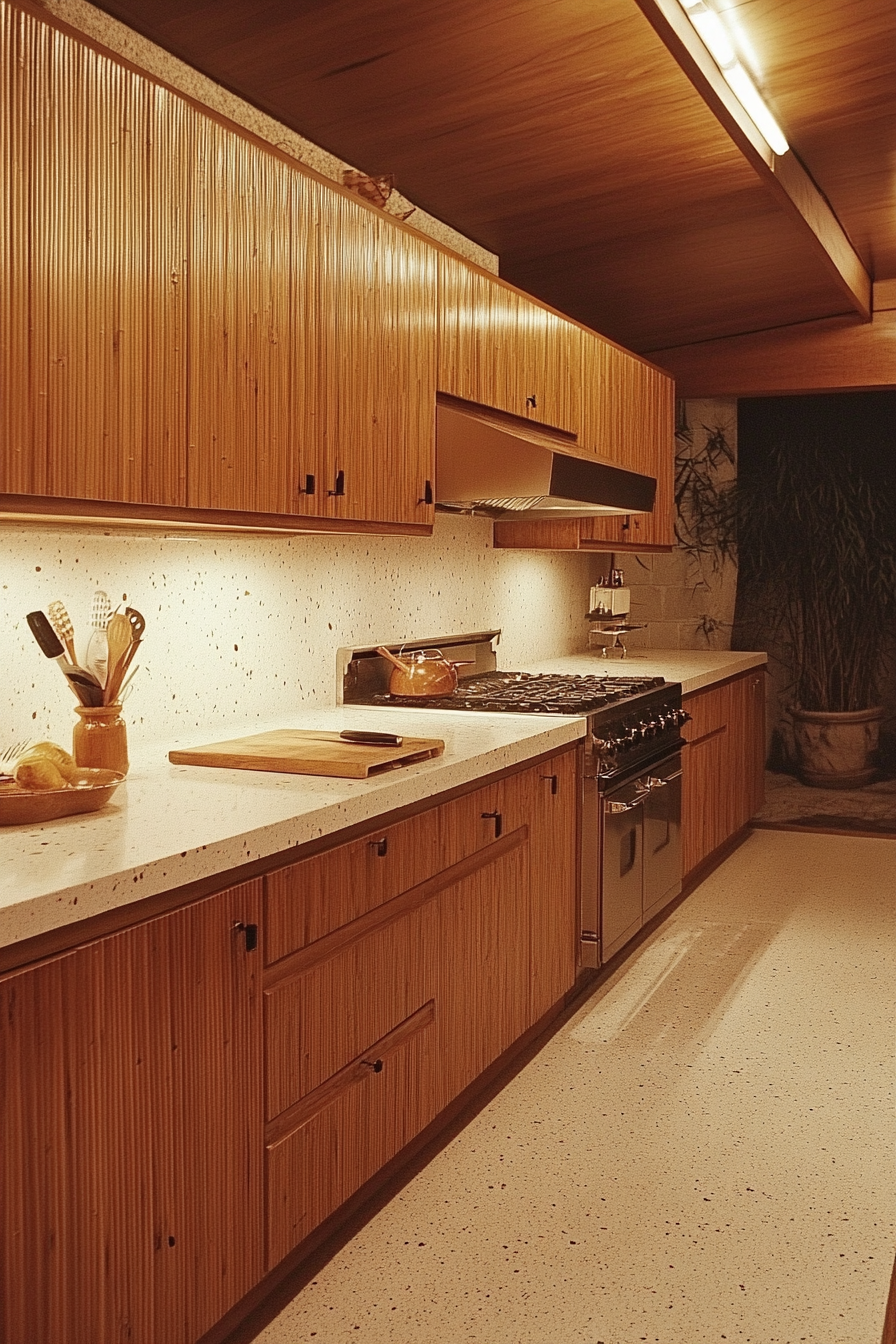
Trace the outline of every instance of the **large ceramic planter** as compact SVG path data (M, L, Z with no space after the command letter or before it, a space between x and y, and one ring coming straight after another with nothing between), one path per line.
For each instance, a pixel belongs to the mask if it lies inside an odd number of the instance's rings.
M791 708L799 775L806 785L840 789L858 788L874 779L877 773L875 761L883 712L882 706L866 710L849 712L812 712Z

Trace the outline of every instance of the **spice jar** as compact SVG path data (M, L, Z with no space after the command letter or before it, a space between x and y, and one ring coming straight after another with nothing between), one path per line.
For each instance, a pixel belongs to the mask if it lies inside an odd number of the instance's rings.
M79 718L73 729L73 754L76 764L83 767L108 769L126 774L129 767L126 726L121 716L121 704L115 704L101 707L75 706L75 711Z

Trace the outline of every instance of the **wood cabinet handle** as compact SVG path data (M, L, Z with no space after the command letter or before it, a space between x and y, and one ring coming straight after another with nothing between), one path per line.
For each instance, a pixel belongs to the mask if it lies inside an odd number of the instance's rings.
M503 829L503 819L500 811L493 811L491 812L483 812L481 815L483 819L494 819L494 833L495 839L500 839Z
M423 494L417 501L418 504L432 505L434 497L432 483L430 480L425 480Z
M245 938L245 951L250 952L256 950L258 945L258 925L254 923L249 923L237 922L234 927L236 932L244 934Z
M306 474L304 487L300 486L296 489L298 494L314 495L316 486L315 474Z
M533 393L526 397L526 408L537 409L537 396Z
M551 783L551 794L555 796L558 792L558 776L554 773L549 775L542 775L541 778Z
M378 857L385 857L388 852L388 837L383 837L369 842Z
M328 491L329 496L341 497L345 495L345 474L343 470L337 471L333 490Z

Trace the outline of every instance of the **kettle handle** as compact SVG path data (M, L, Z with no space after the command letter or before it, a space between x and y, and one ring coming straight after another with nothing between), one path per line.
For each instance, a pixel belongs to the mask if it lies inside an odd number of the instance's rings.
M398 658L383 646L377 646L376 652L400 670L404 672L408 670L406 662Z

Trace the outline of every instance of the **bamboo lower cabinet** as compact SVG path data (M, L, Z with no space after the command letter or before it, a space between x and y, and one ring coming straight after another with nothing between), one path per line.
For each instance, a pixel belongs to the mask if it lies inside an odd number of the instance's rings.
M248 950L244 929L259 924L262 895L260 880L230 890L0 979L0 1059L2 1063L2 1199L0 1203L0 1336L6 1344L185 1344L198 1338L253 1286L263 1272L262 1067L256 1043L260 1028L259 953Z
M682 828L683 872L686 877L738 831L761 809L764 793L766 669L759 667L719 685L685 697L683 703L692 720L684 726Z
M267 879L265 1000L267 1265L272 1268L397 1153L573 986L576 966L576 902L577 752L573 750L409 820L273 874Z
M572 989L576 968L577 748L569 748L547 760L311 857L0 977L0 1339L5 1344L193 1344Z

